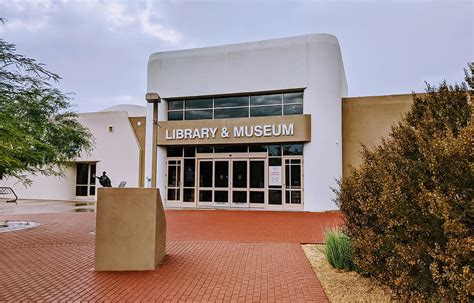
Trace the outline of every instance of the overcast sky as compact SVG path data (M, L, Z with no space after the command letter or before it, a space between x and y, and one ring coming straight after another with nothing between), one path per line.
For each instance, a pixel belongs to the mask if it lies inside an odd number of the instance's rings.
M64 92L73 92L77 110L82 112L99 110L115 104L127 103L145 105L144 96L146 89L146 63L152 52L228 44L322 32L337 35L342 51L350 96L409 93L413 90L424 91L424 81L436 84L445 79L451 82L463 80L463 69L468 61L474 60L473 1L387 1L381 0L363 1L190 1L169 0L165 1L26 1L0 0L0 17L7 19L6 25L0 27L0 37L17 45L19 53L36 59L64 78L59 86Z

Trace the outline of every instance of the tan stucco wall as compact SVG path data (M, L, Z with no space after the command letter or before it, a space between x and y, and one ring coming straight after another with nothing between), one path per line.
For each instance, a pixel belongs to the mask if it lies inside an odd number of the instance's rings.
M342 122L343 176L347 176L349 172L349 167L357 167L361 161L360 157L361 143L370 148L375 146L381 142L382 137L386 137L389 133L392 126L402 119L403 115L408 111L412 103L412 94L404 94L400 95L375 96L365 97L357 97L343 98L342 105Z
M95 270L100 271L150 270L156 269L166 254L166 219L159 190L155 188L99 188L98 193L96 223Z

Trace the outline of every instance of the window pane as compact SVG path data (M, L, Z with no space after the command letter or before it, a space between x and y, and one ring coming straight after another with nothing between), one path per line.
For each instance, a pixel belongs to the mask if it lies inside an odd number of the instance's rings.
M199 201L202 202L212 202L212 191L208 190L200 190L199 193Z
M301 166L299 165L292 165L291 170L291 187L294 188L301 188Z
M247 96L243 96L239 97L233 97L215 98L215 108L228 107L233 107L248 106L249 101L249 97Z
M87 191L88 187L86 186L76 186L76 196L87 196Z
M303 92L298 92L294 93L285 93L284 96L284 102L285 104L292 103L303 103Z
M171 110L176 110L183 109L183 100L177 100L175 101L168 101L168 109Z
M184 186L187 187L194 187L195 185L195 160L193 159L185 159L184 162Z
M229 145L231 146L217 146L214 148L216 153L247 153L247 147L246 145L242 146L235 146Z
M212 187L213 162L209 161L201 161L200 164L199 169L200 173L199 181L200 187Z
M281 166L282 162L282 159L280 158L269 158L269 166Z
M168 166L168 186L173 187L174 187L178 186L178 181L179 183L178 176L178 170L179 166Z
M303 153L303 144L294 144L290 145L283 145L283 155L302 155Z
M96 164L90 164L90 183L91 185L95 185L96 181Z
M258 191L259 192L255 191L256 192L251 191L250 194L250 203L256 203L263 204L264 202L264 192Z
M250 188L264 188L265 183L264 176L264 161L250 161Z
M169 112L168 113L168 120L170 121L179 120L183 120L183 111L171 111Z
M213 148L208 146L199 146L196 148L196 152L199 153L211 153L213 152Z
M262 107L251 107L250 110L250 115L251 117L270 116L281 116L282 114L282 107L280 106L266 106Z
M185 103L185 108L188 109L212 108L213 106L213 100L211 99L193 99L191 100L186 100Z
M194 196L195 190L193 189L184 189L183 196L183 202L194 202L195 200Z
M268 105L281 104L282 102L282 94L274 94L270 95L261 95L251 96L251 99L250 104L253 105Z
M195 157L195 148L193 147L185 147L184 150L184 156L187 157Z
M267 146L259 145L250 145L249 148L249 152L267 152Z
M88 184L88 163L77 163L76 166L76 184ZM87 190L86 188L86 194L84 195L87 195Z
M228 191L216 191L214 192L215 198L214 202L228 202Z
M91 195L95 195L95 186L90 186L89 190L89 194Z
M291 105L284 105L284 115L288 115L303 114L303 105L301 104L293 104Z
M247 107L243 107L245 108L239 108L219 109L215 109L214 112L214 117L215 119L234 118L248 117L249 113L249 108Z
M215 187L228 187L229 179L228 181L229 171L229 161L215 161Z
M292 191L291 194L291 203L294 204L301 204L301 191Z
M281 205L282 203L282 195L281 190L269 190L269 195L268 200L269 198L269 204L277 205Z
M212 109L208 110L190 110L185 112L185 120L193 120L208 119L212 119L213 115L212 114Z
M233 161L232 163L232 167L233 171L232 174L232 179L233 187L236 188L245 188L248 186L247 183L247 161Z
M281 145L269 145L268 148L268 155L271 156L281 156Z
M247 192L245 191L233 191L232 196L233 194L232 202L235 203L246 203L247 201Z
M183 152L183 148L181 147L168 147L167 150L167 157L182 157Z

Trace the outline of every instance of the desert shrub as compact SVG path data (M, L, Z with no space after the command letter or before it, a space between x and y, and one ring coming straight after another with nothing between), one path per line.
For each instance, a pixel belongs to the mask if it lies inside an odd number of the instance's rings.
M339 230L331 230L326 232L325 237L325 244L324 253L329 264L333 267L337 269L348 270L354 270L354 264L352 260L352 255L351 242L348 236L343 232Z
M390 287L399 298L406 300L439 301L470 301L471 297L469 288L473 280L474 240L473 234L474 224L473 187L474 183L472 110L466 85L449 86L444 82L437 88L428 85L425 95L414 96L411 109L405 118L392 129L388 137L378 146L372 149L363 147L361 165L352 171L350 175L338 184L336 201L346 218L345 227L351 240L354 263L363 273Z

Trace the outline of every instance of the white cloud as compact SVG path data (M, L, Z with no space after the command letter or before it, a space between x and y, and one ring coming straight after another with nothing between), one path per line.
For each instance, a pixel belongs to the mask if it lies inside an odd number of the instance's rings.
M148 6L140 15L139 17L143 32L161 40L172 43L176 43L180 42L182 38L182 34L176 30L167 28L160 24L156 22L150 21L150 14L151 10Z
M109 24L113 27L120 27L130 25L136 21L136 17L134 15L127 11L126 6L121 3L115 2L107 2L105 5L105 9L106 19Z

